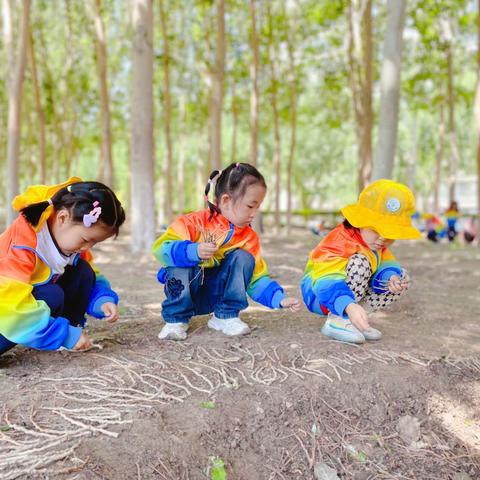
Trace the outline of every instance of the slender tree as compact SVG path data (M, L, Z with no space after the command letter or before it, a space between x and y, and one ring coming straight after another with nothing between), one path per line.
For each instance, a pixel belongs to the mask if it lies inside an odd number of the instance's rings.
M385 33L382 68L380 85L381 91L378 136L374 165L374 178L392 178L397 145L398 121L399 104L401 84L400 79L401 75L401 62L406 6L406 0L388 0L387 7L387 24Z
M154 163L153 122L153 17L152 0L132 0L133 46L133 55L132 70L133 76L131 114L132 119L131 152L131 212L132 234L132 250L138 252L142 251L149 252L155 236Z
M477 164L477 224L480 230L480 0L477 0L477 16L476 20L477 24L477 79L475 101L475 114L477 137L476 166ZM480 245L480 241L477 237L477 245Z
M23 0L22 7L21 19L17 49L14 61L9 57L8 64L14 66L13 71L8 87L9 108L8 111L8 131L7 154L7 200L8 204L18 194L19 186L20 141L21 127L21 112L22 94L27 54L30 8L30 0ZM10 1L4 0L4 23L6 31L12 32ZM9 205L7 211L7 225L13 221L15 214ZM9 55L14 55L13 44L13 40L7 40L11 50L6 52Z
M372 130L373 122L372 99L373 77L373 45L372 22L372 0L367 0L363 2L359 0L351 0L348 16L349 35L348 48L349 75L351 88L358 146L358 187L360 191L370 180L372 169Z
M447 67L447 128L449 143L449 151L450 155L448 183L449 197L449 202L455 201L455 194L457 171L460 163L456 130L455 113L454 75L453 60L453 44L454 38L452 30L451 20L443 17L440 20L440 26L445 47Z
M96 61L100 95L100 118L102 135L101 146L100 165L98 177L103 182L113 187L114 181L113 167L111 122L109 92L108 88L107 67L106 34L104 25L101 14L102 0L88 0L87 6L89 13L93 20L94 26L96 57Z
M172 103L170 81L170 48L168 32L168 20L163 0L159 0L160 19L161 25L161 31L164 49L163 54L163 85L164 89L163 93L164 107L164 129L166 148L165 175L165 191L164 208L165 222L172 222L173 212L173 191L172 187L173 151L172 137L171 133L172 115Z
M276 66L277 62L274 33L273 13L270 4L267 5L268 25L268 42L270 81L270 97L273 119L273 131L274 135L273 158L272 164L275 177L274 218L275 229L278 231L280 228L280 194L281 172L281 148L280 125L278 102L278 85L277 70Z
M211 77L212 89L210 107L211 105L210 120L210 124L211 130L210 135L211 143L210 147L211 149L210 156L212 168L218 170L221 168L222 160L221 156L222 152L222 121L224 78L226 49L225 28L225 0L215 0L216 12L216 28L217 34L215 63L211 71Z
M46 182L46 125L45 112L42 104L41 91L39 83L37 66L34 43L31 28L29 28L28 37L28 53L35 104L35 109L37 117L38 143L39 148L37 169L40 183L43 184Z
M232 79L232 89L231 100L232 122L232 126L231 149L231 163L236 162L237 150L237 141L238 119L238 110L236 94L236 84L235 79Z
M287 233L289 234L291 230L292 206L292 193L293 171L296 147L297 127L297 88L296 67L294 55L294 50L296 27L296 16L292 15L287 37L287 45L289 64L289 77L290 109L290 143L287 168Z
M445 142L445 130L444 107L442 102L439 107L438 141L436 151L435 171L434 184L434 203L433 208L435 213L438 214L439 212L439 204L440 188L442 168L444 156Z
M257 166L258 150L259 111L259 89L258 85L259 63L259 44L257 28L256 0L250 0L249 6L251 27L250 41L252 56L250 66L251 89L250 102L250 133L251 137L250 142L250 164Z

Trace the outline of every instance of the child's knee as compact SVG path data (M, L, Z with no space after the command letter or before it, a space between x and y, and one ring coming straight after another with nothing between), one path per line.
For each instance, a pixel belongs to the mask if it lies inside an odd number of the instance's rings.
M365 275L369 274L370 277L372 271L369 259L365 255L359 254L354 254L349 258L347 266L347 273L350 271L358 274Z
M237 249L227 255L226 260L248 271L253 271L255 264L255 260L252 254L244 250L240 249Z
M88 284L94 284L95 282L96 276L94 271L90 264L85 260L79 259L76 267L76 271L78 275L79 275L81 279L81 283Z
M181 268L171 267L166 269L165 288L165 293L169 299L174 299L190 295L190 285L192 274L193 269L187 268Z
M348 281L356 284L359 283L363 283L369 280L372 275L372 270L370 262L366 256L361 254L355 254L350 257L346 268L346 272L348 279Z
M35 299L44 301L48 305L52 317L57 317L62 315L64 308L65 298L65 294L63 289L59 285L51 283L53 284L44 285L37 287L35 287L32 292Z

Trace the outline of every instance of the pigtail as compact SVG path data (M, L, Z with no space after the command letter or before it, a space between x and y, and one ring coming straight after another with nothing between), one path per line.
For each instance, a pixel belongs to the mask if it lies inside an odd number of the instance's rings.
M222 171L214 170L210 175L205 188L205 200L210 211L212 218L215 214L220 213L220 212L217 206L211 202L209 201L208 196L209 193L213 184L214 179L219 175L221 176Z
M51 203L48 201L44 201L38 203L32 204L22 209L21 213L28 223L34 227L36 227L38 224L42 215Z

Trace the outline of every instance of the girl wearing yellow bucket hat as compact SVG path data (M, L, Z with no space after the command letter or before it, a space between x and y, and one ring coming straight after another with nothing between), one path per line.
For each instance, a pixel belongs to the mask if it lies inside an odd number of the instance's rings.
M310 254L301 285L304 301L310 311L327 317L322 330L323 334L334 339L354 343L362 343L366 340L379 340L382 332L370 327L368 313L384 308L399 298L408 288L409 278L407 272L398 263L388 247L396 240L420 238L422 234L411 225L411 216L415 211L415 199L413 193L404 185L390 180L382 179L372 183L361 192L357 203L344 207L341 211L345 218L344 222L331 231Z

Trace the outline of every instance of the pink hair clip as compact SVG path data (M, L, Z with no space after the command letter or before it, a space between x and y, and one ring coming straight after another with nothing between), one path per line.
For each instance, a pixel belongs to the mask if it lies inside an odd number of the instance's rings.
M93 202L93 208L88 214L84 214L83 218L83 222L85 226L85 227L89 228L92 224L96 223L98 219L101 214L102 210L100 206L98 201Z
M238 161L235 166L235 168L239 168L240 164Z

